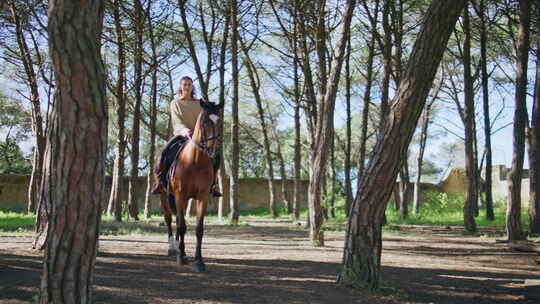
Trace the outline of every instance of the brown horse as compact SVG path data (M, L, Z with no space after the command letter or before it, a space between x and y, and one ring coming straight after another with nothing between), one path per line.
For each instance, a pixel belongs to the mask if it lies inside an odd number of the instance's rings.
M201 252L201 247L204 230L204 218L211 187L215 178L212 159L216 152L219 136L217 129L217 122L222 104L217 105L200 100L202 109L198 117L192 136L178 155L169 172L168 192L163 190L160 197L161 206L168 229L169 243L169 255L176 254L178 264L187 264L188 260L185 251L184 236L187 229L184 217L189 199L193 199L196 210L196 234L197 240L195 258L195 270L199 272L206 271ZM176 232L175 239L172 238L172 229L171 224L173 213L176 217ZM174 198L174 202L167 200L170 193Z

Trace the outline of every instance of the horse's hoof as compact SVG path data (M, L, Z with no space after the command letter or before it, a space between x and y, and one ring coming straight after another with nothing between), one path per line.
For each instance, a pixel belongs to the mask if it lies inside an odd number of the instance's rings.
M195 269L195 271L201 273L201 272L205 272L205 265L203 261L201 260L197 260L194 265Z
M176 250L173 249L169 249L167 254L168 256L172 256L176 255Z
M178 254L177 256L177 263L181 265L185 265L188 264L188 260L187 256L182 256L181 258Z

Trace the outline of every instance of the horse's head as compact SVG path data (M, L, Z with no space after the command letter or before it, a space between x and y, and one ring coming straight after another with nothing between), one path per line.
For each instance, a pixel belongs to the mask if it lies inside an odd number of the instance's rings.
M218 129L218 123L220 116L221 109L223 108L223 103L217 104L210 102L205 101L201 98L200 103L202 110L197 121L194 132L193 138L198 142L198 146L210 154L216 153L214 147L215 147L220 135Z
M208 115L211 120L215 123L219 120L221 109L223 108L223 104L222 103L218 104L213 104L215 103L205 101L202 99L200 99L200 103L201 107L206 114Z

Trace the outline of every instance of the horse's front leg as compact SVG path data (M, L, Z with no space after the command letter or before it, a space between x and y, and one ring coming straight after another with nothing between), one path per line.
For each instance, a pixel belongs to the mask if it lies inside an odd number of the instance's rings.
M184 239L187 228L185 222L184 213L182 208L178 208L180 204L177 204L177 212L176 223L177 227L176 236L176 240L178 244L178 248L176 253L177 259L177 263L184 265L188 263L188 260L185 251L185 246Z
M206 200L197 200L196 205L197 203L197 215L196 232L197 244L196 242L195 263L194 265L197 272L205 272L205 266L202 255L201 251L203 235L204 235L204 218L206 207Z

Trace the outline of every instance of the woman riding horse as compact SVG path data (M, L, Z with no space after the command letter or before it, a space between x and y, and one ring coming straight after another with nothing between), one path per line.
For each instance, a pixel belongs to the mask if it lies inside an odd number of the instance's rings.
M156 194L166 192L167 179L167 172L175 158L179 148L185 143L187 139L193 135L193 130L198 117L202 109L199 100L195 98L195 90L192 79L188 76L181 77L178 97L171 102L170 109L174 136L166 145L162 151L159 161L156 166L154 172L157 178L151 193ZM217 181L217 171L220 165L220 155L216 154L213 159L213 165L215 173L215 177L211 191L214 197L218 197L222 196Z
M203 272L205 268L201 253L201 246L204 228L204 219L209 193L212 186L214 196L222 194L216 192L216 172L219 165L216 159L219 136L217 128L217 121L223 104L217 105L199 100L194 100L192 80L188 77L182 77L180 100L175 100L171 105L171 109L176 137L169 142L162 153L159 163L155 171L158 184L156 188L161 194L161 206L168 229L169 243L169 254L177 253L177 263L184 264L188 263L185 252L184 237L186 230L185 213L189 199L193 199L196 207L197 219L196 233L197 241L195 260L196 271ZM173 213L176 217L176 234L173 240L171 223ZM193 113L199 111L193 123Z

